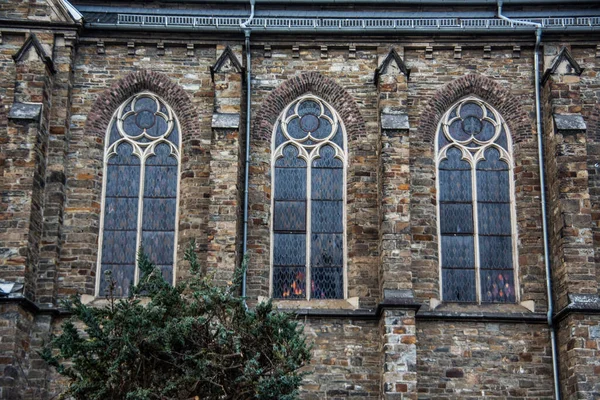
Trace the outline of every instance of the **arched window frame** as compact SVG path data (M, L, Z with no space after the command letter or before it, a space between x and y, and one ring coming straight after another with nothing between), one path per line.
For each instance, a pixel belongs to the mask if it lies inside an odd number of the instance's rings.
M312 203L311 199L312 181L312 162L320 158L319 151L322 147L327 146L334 148L335 152L334 158L338 159L342 162L343 190L342 212L343 242L343 267L342 271L343 277L343 299L348 298L347 289L347 194L346 184L347 180L348 158L347 133L342 120L338 113L331 105L321 98L312 94L307 94L297 98L286 106L274 125L271 143L271 202L270 225L270 274L269 297L273 298L274 294L274 236L275 232L274 225L275 203L275 173L276 161L283 156L283 149L289 145L293 145L298 151L298 157L306 162L306 256L305 260L306 274L305 282L306 294L304 300L311 300L311 251ZM327 139L320 141L309 135L302 139L295 139L287 133L287 126L293 118L299 118L297 109L298 105L307 100L311 100L321 104L321 116L328 117L323 113L326 108L331 114L332 131ZM343 150L331 140L336 134L338 127L342 130ZM282 143L276 146L276 137L280 124L286 140ZM316 145L308 145L304 143L307 139L319 141Z
M179 214L181 164L181 151L182 135L181 126L177 117L167 102L159 96L149 91L142 91L128 98L115 111L107 127L104 142L103 167L103 176L101 202L101 210L98 245L98 253L96 273L95 296L104 296L100 291L103 276L102 271L103 243L106 212L106 201L108 162L112 157L117 155L116 148L123 143L129 143L133 149L132 154L138 157L140 169L136 234L136 252L134 276L134 284L139 283L139 272L137 256L137 250L142 246L143 218L144 189L147 160L152 156L156 156L155 149L160 144L167 144L171 149L169 156L174 156L177 162L175 211L174 232L172 285L176 283L177 265L177 253ZM133 104L139 99L145 97L153 99L159 107L155 114L165 119L167 124L167 129L161 136L153 137L147 134L145 129L141 134L132 136L126 134L123 125L126 118L135 113ZM178 135L177 146L166 138L172 133L175 127ZM120 138L111 143L111 133L116 123ZM139 142L145 138L150 141L146 143Z
M447 151L453 147L458 148L462 153L461 161L466 161L470 165L473 214L475 277L475 295L477 304L482 304L480 239L479 228L479 218L477 190L477 164L485 159L484 155L487 149L494 148L500 152L500 160L508 164L509 184L510 216L514 291L514 302L518 302L520 298L518 252L518 237L515 194L514 161L512 154L512 137L509 129L504 119L496 109L484 101L474 96L468 96L456 102L445 112L438 125L435 138L436 191L438 198L436 209L438 238L439 270L439 288L440 298L446 302L455 302L451 300L444 300L443 283L443 257L441 224L440 179L440 163L447 158ZM487 121L493 124L495 128L495 135L490 140L480 140L473 136L463 141L452 138L448 129L453 122L461 119L460 108L467 103L474 103L480 106L483 111L482 121ZM505 141L506 149L496 143L503 134ZM443 134L445 145L439 142ZM492 112L492 117L487 113Z

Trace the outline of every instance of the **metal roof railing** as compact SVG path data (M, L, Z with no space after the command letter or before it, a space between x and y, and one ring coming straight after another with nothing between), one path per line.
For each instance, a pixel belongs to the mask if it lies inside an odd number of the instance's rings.
M329 30L362 30L369 31L403 29L427 30L436 29L467 29L471 30L502 29L511 29L527 27L524 25L499 19L481 18L355 18L290 18L286 17L274 18L263 18L254 19L249 25L253 29L259 29ZM117 25L128 26L158 26L212 28L226 28L239 27L240 23L244 21L244 17L214 17L204 16L200 17L184 16L168 16L133 14L118 14ZM595 17L582 17L542 18L520 19L523 21L539 23L546 29L558 29L570 27L600 27L600 16Z

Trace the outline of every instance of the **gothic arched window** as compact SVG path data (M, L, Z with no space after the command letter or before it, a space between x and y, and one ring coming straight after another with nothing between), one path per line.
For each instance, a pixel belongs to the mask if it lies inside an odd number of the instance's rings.
M276 123L272 144L272 186L273 190L271 234L272 267L271 271L272 297L282 299L339 299L345 297L345 261L346 255L345 212L346 139L343 124L334 109L323 100L313 95L306 95L297 99L286 107Z
M451 107L441 120L436 138L437 160L438 221L442 299L451 302L515 302L517 297L515 270L517 266L513 171L512 146L507 126L498 112L477 98L470 97L462 100Z
M174 281L175 249L177 226L177 213L179 178L180 142L179 124L171 108L157 96L146 91L132 97L123 103L114 114L108 128L105 141L103 199L96 294L105 295L107 284L104 272L110 270L117 285L116 296L127 296L130 285L139 281L136 252L141 246L152 261L160 268L166 280L170 282Z

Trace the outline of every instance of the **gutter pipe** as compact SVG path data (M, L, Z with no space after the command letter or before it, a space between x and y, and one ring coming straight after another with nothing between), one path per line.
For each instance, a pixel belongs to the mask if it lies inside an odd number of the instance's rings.
M526 25L535 26L536 41L534 53L535 83L536 127L537 131L538 147L539 169L541 192L542 225L544 256L544 262L546 277L547 303L547 322L551 336L551 344L555 400L561 400L559 372L558 367L559 360L557 348L557 342L556 327L553 322L553 301L552 280L549 253L549 243L546 202L546 189L544 160L541 101L540 94L540 48L542 33L542 25L528 21L512 20L502 15L502 0L498 0L498 17L507 21Z
M440 28L418 28L412 27L371 29L367 28L295 28L247 27L245 30L253 29L255 32L264 33L291 34L348 34L352 35L379 34L410 34L414 35L429 34L435 35L444 34L476 34L480 35L491 34L526 34L532 32L528 29L524 29L516 26L509 28L462 28L458 27ZM207 32L236 33L245 32L244 28L233 26L224 27L208 26L176 26L132 24L130 25L114 23L99 23L87 22L84 27L89 28L129 31ZM566 26L566 27L546 29L549 31L561 34L568 33L583 33L600 31L600 26Z
M251 12L249 18L239 26L243 30L245 37L246 63L246 124L245 147L244 187L243 226L243 233L242 252L244 258L247 252L248 222L249 200L248 191L249 193L249 178L250 156L251 111L251 63L250 40L251 29L247 26L253 20L254 16L255 0L250 0ZM245 300L247 283L247 272L245 267L243 272L242 283L242 298L244 298L244 304L246 304Z

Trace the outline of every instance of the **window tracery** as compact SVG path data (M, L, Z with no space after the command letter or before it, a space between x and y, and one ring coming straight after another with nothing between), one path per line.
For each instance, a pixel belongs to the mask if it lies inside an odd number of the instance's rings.
M506 125L498 112L477 98L469 97L457 103L445 114L440 123L436 139L437 159L438 219L441 289L443 301L455 302L515 302L517 297L515 270L517 266L513 168L511 139Z
M345 297L345 208L346 140L343 125L337 113L324 100L312 95L307 95L299 98L287 106L277 122L273 137L272 150L273 192L271 233L272 253L272 297L284 299L337 299Z
M127 296L130 285L139 281L136 252L142 246L149 257L161 270L166 280L174 281L175 249L177 229L177 211L179 178L180 138L179 125L171 108L157 96L148 92L142 92L125 101L116 111L109 125L105 141L104 164L104 175L98 268L96 292L99 296L105 294L108 282L104 278L105 271L110 270L117 285L115 295Z

